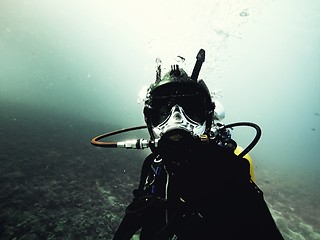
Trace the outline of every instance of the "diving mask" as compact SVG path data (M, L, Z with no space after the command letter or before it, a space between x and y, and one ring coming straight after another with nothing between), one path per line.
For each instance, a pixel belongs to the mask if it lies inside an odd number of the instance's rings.
M203 134L206 128L206 123L204 117L201 111L194 104L185 109L181 106L179 104L175 104L168 113L168 108L160 108L157 112L152 114L151 118L152 128L155 138L159 138L165 134L173 130L183 130L190 133L191 135L195 135L199 136L199 135ZM172 141L180 141L179 136L173 137Z

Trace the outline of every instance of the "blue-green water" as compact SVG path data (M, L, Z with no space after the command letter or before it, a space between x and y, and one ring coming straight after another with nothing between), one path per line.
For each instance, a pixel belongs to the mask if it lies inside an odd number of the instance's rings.
M154 60L159 56L168 67L176 55L185 56L184 68L190 75L198 50L203 47L206 51L206 59L200 75L212 90L222 90L220 100L226 109L225 124L240 121L251 121L260 125L263 132L261 140L250 154L253 158L257 183L261 188L278 224L286 239L319 239L320 233L320 183L320 159L318 152L320 145L320 4L316 1L198 1L181 2L177 1L90 1L18 1L0 0L0 198L0 239L109 239L119 223L125 206L132 199L131 191L136 186L141 164L148 151L109 150L96 148L90 145L90 139L98 134L119 128L143 125L142 105L137 103L138 94L142 87L153 82L155 77ZM252 136L251 129L233 130L233 135L240 145L245 146ZM122 138L147 136L145 132L141 131Z

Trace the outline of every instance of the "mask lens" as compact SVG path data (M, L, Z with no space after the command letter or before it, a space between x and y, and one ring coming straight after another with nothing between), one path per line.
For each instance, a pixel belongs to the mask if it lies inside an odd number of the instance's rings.
M186 97L177 103L179 104L183 109L188 117L194 121L195 121L202 124L205 121L206 117L206 112L204 99L197 95L193 95L195 96L190 96Z
M164 97L162 98L158 98L153 101L152 108L151 117L151 121L154 126L156 126L165 121L170 114L171 110L172 107L170 102L171 102L168 97Z
M153 102L152 107L151 121L154 126L156 126L165 121L169 116L173 107L177 104L182 107L186 115L192 120L196 122L201 124L205 121L206 117L205 103L203 98L196 94L190 94L188 95L179 96L161 97L155 98Z

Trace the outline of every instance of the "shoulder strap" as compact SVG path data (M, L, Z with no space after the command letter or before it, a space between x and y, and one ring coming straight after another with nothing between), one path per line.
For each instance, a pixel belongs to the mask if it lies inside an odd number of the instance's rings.
M134 192L135 197L137 197L135 193L141 193L143 191L146 180L149 174L150 169L153 162L156 157L156 155L152 153L149 155L148 155L144 161L141 171L139 185L137 191Z

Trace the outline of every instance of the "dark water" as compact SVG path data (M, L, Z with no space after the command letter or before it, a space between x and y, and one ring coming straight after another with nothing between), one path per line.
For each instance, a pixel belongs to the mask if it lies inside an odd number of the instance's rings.
M0 190L0 220L1 224L0 233L0 239L110 239L118 224L123 213L125 205L132 199L132 192L138 180L141 164L145 154L137 151L127 152L116 149L107 151L95 148L88 142L94 134L102 133L102 129L116 130L113 126L91 124L69 116L52 113L43 112L25 106L9 105L2 105L0 117L1 150L0 157Z

